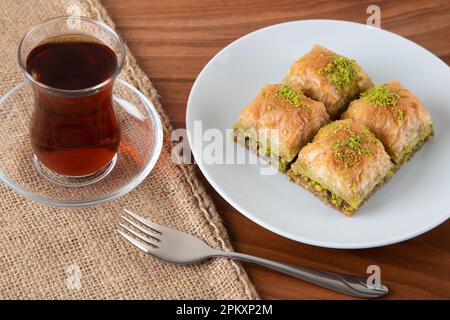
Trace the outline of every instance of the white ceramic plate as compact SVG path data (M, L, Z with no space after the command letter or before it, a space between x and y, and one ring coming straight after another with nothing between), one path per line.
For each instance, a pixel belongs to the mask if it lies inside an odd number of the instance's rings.
M450 216L450 67L424 48L402 37L386 31L355 23L329 20L308 20L284 23L262 29L240 38L219 52L206 66L197 78L190 94L187 110L187 123L188 135L194 156L202 172L215 189L235 208L254 222L278 234L297 241L319 246L335 248L366 248L387 245L415 237L437 226ZM351 218L327 207L311 194L291 182L282 174L264 176L260 174L261 164L253 165L206 164L203 160L202 151L209 143L199 143L199 135L194 136L194 122L201 119L203 129L216 128L223 132L238 119L241 108L250 102L264 84L280 82L293 62L311 49L314 44L320 44L338 53L356 59L376 83L397 79L419 97L431 113L437 135L421 149L412 160L408 163ZM256 155L248 154L249 159L255 160Z

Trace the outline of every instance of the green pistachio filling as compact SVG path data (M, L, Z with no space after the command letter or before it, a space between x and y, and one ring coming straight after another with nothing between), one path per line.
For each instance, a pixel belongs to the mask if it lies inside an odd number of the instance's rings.
M356 195L349 203L340 196L329 189L319 182L310 178L303 172L295 171L295 167L291 167L290 173L295 174L293 175L290 174L290 179L295 182L299 183L309 190L313 190L317 193L319 193L322 198L326 199L330 202L337 208L341 209L347 213L351 213L360 206L362 202L360 198ZM378 175L374 180L374 188L386 181L392 176L394 172L393 170L389 170L384 176ZM301 179L305 182L301 182L295 178ZM300 166L303 168L303 165Z
M332 198L331 200L334 205L338 207L341 207L343 205L344 201L343 199L338 196L335 193L331 193Z
M276 95L286 101L287 101L294 106L298 108L306 108L308 107L306 103L302 101L301 100L302 93L294 90L288 85L282 85L277 91Z
M280 159L278 165L278 169L282 172L283 172L287 171L290 165L290 162L288 162L282 159Z
M256 130L252 128L246 129L242 128L238 122L233 128L239 129L235 133L235 140L245 144L248 139L249 149L257 153L258 155L269 158L271 160L271 164L276 167L282 172L286 172L289 168L291 164L295 159L287 160L290 158L283 157L277 154L277 152L273 150L269 140L268 142L267 139L261 139Z
M275 165L276 163L279 170L279 171L283 172L287 171L291 163L291 162L288 161L274 154L272 154L272 151L270 146L267 146L265 149L265 155L272 160Z
M370 89L366 92L362 94L362 97L368 102L376 106L381 107L391 107L393 111L397 116L400 121L404 120L405 115L402 109L399 108L397 104L398 100L400 97L400 93L399 89L390 87L385 84L380 85Z
M434 136L434 131L433 126L432 124L423 129L419 137L420 138L409 145L405 146L404 146L400 152L394 155L393 160L399 165L401 165L410 160L416 150L418 150L423 144Z
M352 60L340 55L336 55L331 58L331 62L324 68L324 70L328 76L328 80L332 82L335 87L339 90L343 90L353 83L359 79L358 74L356 63Z
M318 182L313 180L302 174L298 174L306 181L306 184L304 185L306 189L314 189L317 193L321 193L323 197L329 200L332 204L338 208L342 208L345 212L350 212L358 207L354 206L346 202L345 200L335 193L331 191Z

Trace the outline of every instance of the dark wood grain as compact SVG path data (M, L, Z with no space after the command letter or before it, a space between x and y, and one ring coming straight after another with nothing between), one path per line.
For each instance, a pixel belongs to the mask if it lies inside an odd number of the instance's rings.
M186 104L190 89L197 75L203 67L220 49L241 36L264 26L291 20L316 18L348 20L364 23L367 18L366 9L369 4L378 4L381 8L382 28L395 32L416 42L433 52L448 64L450 60L450 4L449 0L417 1L272 1L242 0L238 1L174 0L129 0L103 0L104 4L116 23L119 31L136 57L140 65L149 75L161 97L161 101L170 117L174 127L184 127ZM381 267L383 280L392 288L388 299L450 299L450 222L445 223L420 237L398 244L380 248L361 250L336 250L320 248L302 244L281 237L262 228L241 215L223 200L205 181L207 187L226 225L235 248L240 251L282 261L313 267L349 273L365 273L367 265L376 264ZM347 297L256 266L244 265L262 298L275 299L343 299ZM200 172L197 174L204 180Z

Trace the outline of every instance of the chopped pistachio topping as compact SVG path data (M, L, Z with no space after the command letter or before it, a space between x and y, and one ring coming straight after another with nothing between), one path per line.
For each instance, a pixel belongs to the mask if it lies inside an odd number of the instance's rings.
M400 97L398 89L392 88L383 83L376 87L370 89L366 92L361 95L369 102L377 106L383 106L381 107L391 106L396 104L399 97Z
M333 143L331 147L334 152L334 156L346 167L350 167L357 163L361 158L363 156L371 156L372 154L365 144L368 142L372 142L368 138L368 134L366 131L358 132L360 133L353 132L345 138L338 140Z
M343 90L344 89L354 82L358 80L358 74L356 65L354 61L340 55L336 55L332 57L331 61L324 69L328 76L328 80L332 82L335 87L339 90Z
M303 93L295 91L288 85L282 85L278 90L276 94L279 97L288 102L296 107L301 108L307 108L307 104L300 99Z
M400 98L400 94L399 89L390 87L385 84L382 84L378 86L370 89L366 92L361 95L365 100L374 105L380 107L388 107L392 108L392 110L396 115L399 120L404 120L405 116L403 110L398 107L397 103L399 98Z

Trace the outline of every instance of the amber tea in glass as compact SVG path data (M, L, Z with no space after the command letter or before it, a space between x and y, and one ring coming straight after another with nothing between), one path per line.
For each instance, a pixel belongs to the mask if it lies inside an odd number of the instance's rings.
M22 42L19 52L19 61L25 73L32 80L35 104L30 126L31 147L40 165L52 174L70 177L85 177L96 174L110 165L118 151L121 136L119 123L113 107L113 81L119 72L123 62L123 45L117 35L104 24L82 17L80 28L74 30L69 28L69 24L65 23L66 30L60 26L47 26L41 30L36 27L29 31ZM30 33L42 33L41 40L36 42L36 36L31 37ZM32 39L28 49L23 48L28 36ZM59 23L66 22L63 17Z

